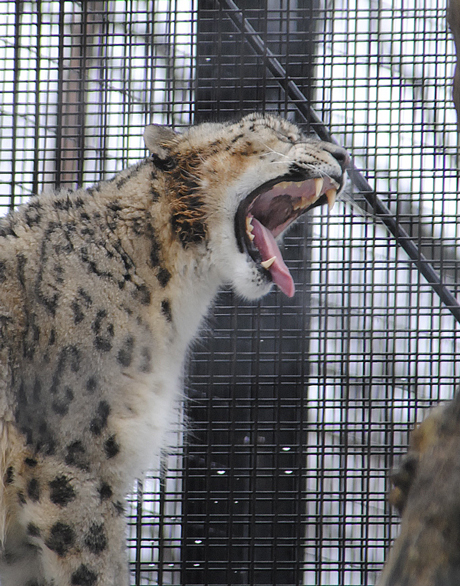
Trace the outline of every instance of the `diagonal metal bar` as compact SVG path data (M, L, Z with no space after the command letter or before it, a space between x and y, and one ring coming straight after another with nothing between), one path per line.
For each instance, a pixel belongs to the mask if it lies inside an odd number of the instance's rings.
M441 280L440 276L429 261L419 250L415 242L407 232L400 224L390 210L381 200L359 170L352 164L348 172L351 180L372 208L375 217L379 219L393 236L398 244L406 253L451 313L458 323L460 323L460 305L457 299ZM218 0L228 16L256 54L264 58L266 66L276 81L280 84L305 120L308 121L320 139L338 145L338 142L312 107L299 87L288 75L285 69L260 36L245 17L242 11L233 0Z

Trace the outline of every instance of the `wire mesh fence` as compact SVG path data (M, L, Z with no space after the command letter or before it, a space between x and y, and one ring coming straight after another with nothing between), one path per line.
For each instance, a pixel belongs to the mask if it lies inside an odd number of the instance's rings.
M257 304L244 302L224 290L189 359L185 410L178 413L178 429L171 435L169 457L135 486L128 498L129 537L132 584L269 584L373 585L398 526L386 502L389 470L406 449L409 430L433 403L451 397L459 374L456 358L459 343L457 321L389 232L382 226L359 190L350 184L346 197L330 213L319 208L286 236L284 255L298 288L292 301L275 292ZM349 150L365 178L450 291L456 295L459 287L457 133L450 92L455 51L447 29L445 3L426 0L411 3L362 0L240 0L68 1L0 1L0 209L3 214L43 188L89 186L145 156L141 137L145 123L156 122L180 127L197 121L232 118L251 110L276 111L300 124L308 132L318 130L318 120ZM314 109L317 118L306 115L305 103Z

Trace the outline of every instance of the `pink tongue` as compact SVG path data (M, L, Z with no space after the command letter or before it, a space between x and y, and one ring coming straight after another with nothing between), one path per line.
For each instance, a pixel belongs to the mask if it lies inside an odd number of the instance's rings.
M252 221L253 229L254 243L261 255L263 262L275 256L276 259L269 269L274 283L278 286L281 291L289 297L293 297L295 290L295 286L289 270L285 264L275 239L270 231L266 228L253 216Z

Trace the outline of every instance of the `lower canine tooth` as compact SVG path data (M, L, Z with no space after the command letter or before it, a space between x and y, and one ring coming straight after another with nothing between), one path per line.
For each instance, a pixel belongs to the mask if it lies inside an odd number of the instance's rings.
M252 241L256 238L255 237L252 233L248 232L247 233L248 238Z
M274 256L269 259L261 262L261 266L266 269L268 269L272 266L276 259L276 256Z
M331 210L334 206L336 200L337 194L337 190L334 188L332 188L326 191L326 195L328 203L329 210Z
M317 199L321 193L323 186L324 181L323 178L317 178L313 181L315 181L315 185L316 197Z

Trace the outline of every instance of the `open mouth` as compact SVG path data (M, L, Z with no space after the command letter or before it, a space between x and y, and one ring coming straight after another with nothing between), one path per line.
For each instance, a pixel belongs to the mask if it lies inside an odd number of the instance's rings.
M246 251L251 258L261 269L267 278L273 281L289 298L295 294L295 286L291 275L284 261L276 240L299 216L316 206L328 203L330 210L333 206L340 186L338 182L329 177L319 177L300 181L292 181L287 178L278 182L271 182L260 187L243 200L239 206L235 218L235 228L238 245L241 252Z

